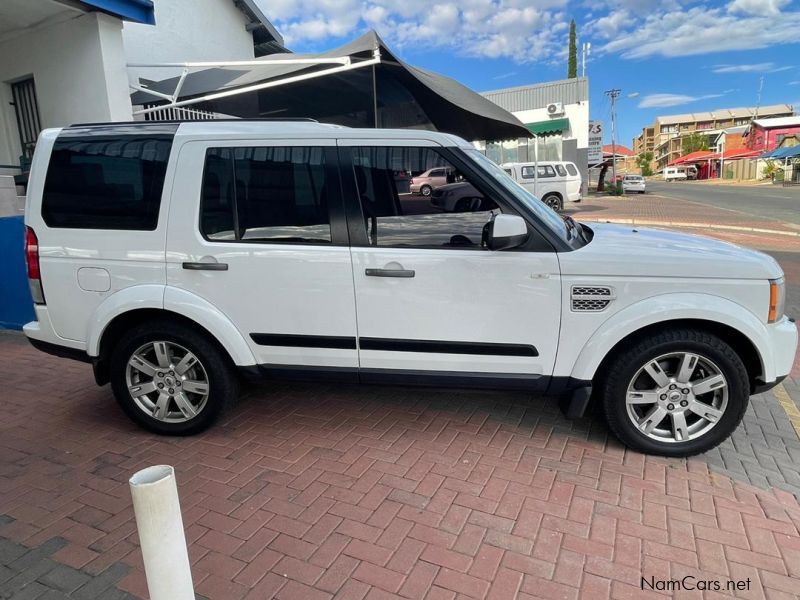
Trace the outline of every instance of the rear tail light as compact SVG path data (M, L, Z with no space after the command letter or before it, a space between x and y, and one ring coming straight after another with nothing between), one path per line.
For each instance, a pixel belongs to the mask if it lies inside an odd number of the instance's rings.
M33 298L34 303L41 304L45 303L41 281L41 275L39 259L39 248L38 239L33 229L26 226L25 245L25 250L26 264L31 294Z

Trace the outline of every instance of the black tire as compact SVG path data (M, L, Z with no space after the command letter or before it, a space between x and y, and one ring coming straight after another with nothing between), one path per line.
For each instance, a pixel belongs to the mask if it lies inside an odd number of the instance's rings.
M432 193L432 187L429 185L425 185L421 186L420 191L421 195L425 197L430 197Z
M557 212L561 212L563 209L563 201L558 195L554 194L548 194L541 200L546 204L552 208Z
M147 430L164 435L191 435L208 428L237 398L239 389L237 377L228 356L203 334L187 326L167 321L154 321L139 325L124 334L111 353L110 366L110 378L113 392L117 401L128 416L135 422ZM194 417L181 422L164 422L146 413L136 402L129 391L126 376L128 362L136 350L149 342L164 341L176 344L190 351L199 359L208 381L208 396L204 405Z
M698 329L678 329L655 334L639 340L608 362L603 369L605 373L601 374L600 391L607 422L610 428L623 444L641 452L673 457L690 456L710 450L726 439L739 425L747 408L749 397L749 381L747 371L740 357L727 343L714 335ZM720 370L728 385L728 404L719 421L709 430L699 437L682 442L661 442L648 437L633 424L627 413L626 396L629 384L639 369L653 359L673 352L691 352L712 361Z

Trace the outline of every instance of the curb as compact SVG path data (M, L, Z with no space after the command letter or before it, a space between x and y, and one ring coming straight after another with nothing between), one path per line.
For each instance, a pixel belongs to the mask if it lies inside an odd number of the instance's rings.
M628 219L606 219L578 218L577 220L589 222L646 226L665 226L683 228L694 228L738 231L779 235L794 237L800 237L800 232L770 229L764 228L728 225L720 225L711 223L693 222L679 222L650 220Z

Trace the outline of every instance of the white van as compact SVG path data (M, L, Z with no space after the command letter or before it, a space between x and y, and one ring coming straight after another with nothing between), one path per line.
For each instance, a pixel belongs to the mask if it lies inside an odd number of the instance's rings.
M558 211L563 210L564 201L580 202L582 198L582 178L575 164L571 162L557 161L541 161L537 163L505 163L501 165L515 180L550 207ZM536 176L538 166L538 179Z
M665 181L678 181L693 180L697 178L698 171L696 166L692 165L687 166L673 167L666 167L663 172L663 177Z
M521 389L558 397L567 416L582 416L590 401L601 402L610 427L624 443L646 452L683 457L710 449L731 434L741 420L751 394L777 385L792 369L797 341L795 323L784 315L784 273L772 257L724 242L675 232L600 223L585 225L557 215L466 141L444 133L413 130L350 129L311 122L205 121L95 125L44 130L39 138L32 163L25 216L27 269L36 318L23 328L33 345L44 351L92 363L98 385L109 383L122 409L141 426L161 434L189 434L207 427L236 399L240 377L322 379L333 381ZM403 191L407 173L451 167L472 190L453 203ZM79 389L63 392L60 402L67 402Z

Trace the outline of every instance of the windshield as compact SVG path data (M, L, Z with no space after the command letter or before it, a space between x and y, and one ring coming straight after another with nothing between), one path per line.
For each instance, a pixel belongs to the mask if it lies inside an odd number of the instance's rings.
M499 183L532 211L538 219L561 237L568 240L570 236L567 224L559 215L520 185L503 169L476 149L465 149L465 154L482 168L486 172L493 176Z

